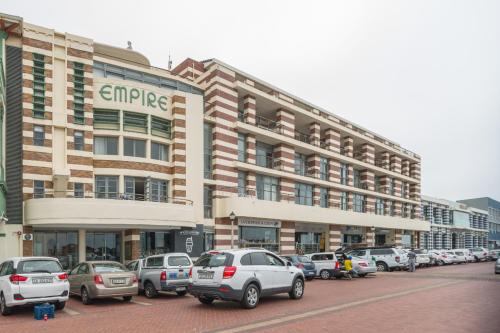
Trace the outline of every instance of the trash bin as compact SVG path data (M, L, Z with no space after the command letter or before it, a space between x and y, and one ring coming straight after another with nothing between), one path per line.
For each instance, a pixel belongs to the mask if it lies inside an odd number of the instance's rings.
M50 319L55 317L55 308L53 304L45 303L37 305L34 308L34 318L37 320L43 320L45 315Z

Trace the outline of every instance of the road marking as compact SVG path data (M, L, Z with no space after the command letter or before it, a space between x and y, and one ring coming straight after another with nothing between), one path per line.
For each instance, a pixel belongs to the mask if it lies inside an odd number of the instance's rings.
M454 281L450 282L446 282L424 287L417 288L385 295L373 297L362 300L329 307L293 315L286 316L279 318L241 326L217 331L217 333L233 333L242 332L284 323L332 312L340 311L344 309L375 302L407 295L419 292L456 284L463 282L461 281Z
M74 310L70 309L66 307L62 310L62 311L67 314L71 316L79 315L80 313Z
M153 303L139 302L141 301L131 300L131 303L142 305L147 306L151 306L152 304Z

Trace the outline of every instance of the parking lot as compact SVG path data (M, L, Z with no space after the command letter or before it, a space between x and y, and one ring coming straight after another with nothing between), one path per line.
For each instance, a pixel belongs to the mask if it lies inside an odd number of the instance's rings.
M10 316L0 318L1 331L36 332L137 332L146 330L150 332L309 332L330 332L342 330L392 332L497 332L500 325L498 310L500 306L500 276L493 274L493 262L480 263L419 269L416 273L401 272L379 273L375 276L350 280L316 280L307 282L303 299L296 301L290 300L287 294L263 299L255 310L243 310L235 303L217 302L210 306L203 305L190 296L180 297L164 294L155 299L148 299L143 296L135 297L131 304L115 299L98 301L91 305L84 306L78 298L71 298L63 312L58 311L55 319L46 322L33 320L32 308L18 309Z

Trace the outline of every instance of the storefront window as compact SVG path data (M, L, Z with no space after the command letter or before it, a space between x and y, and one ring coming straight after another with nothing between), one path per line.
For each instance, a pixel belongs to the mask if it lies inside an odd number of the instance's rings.
M212 232L205 232L204 235L204 251L209 251L214 249L215 247L215 240L214 233Z
M306 232L296 232L295 237L296 247L301 250L301 252L305 254L319 252L323 250L321 245L322 241L322 233Z
M71 269L79 263L78 252L78 232L68 231L70 232L44 232L34 231L34 245L33 252L35 256L48 256L58 258L61 264L64 269Z
M243 248L250 247L261 247L273 252L278 252L279 250L278 234L279 230L278 228L262 227L246 227L239 227L240 241L239 247Z
M174 251L173 244L173 235L168 231L163 232L140 232L141 254L141 258L143 258L152 255L168 253Z
M102 260L121 261L121 238L119 233L109 232L87 232L86 237L86 260Z

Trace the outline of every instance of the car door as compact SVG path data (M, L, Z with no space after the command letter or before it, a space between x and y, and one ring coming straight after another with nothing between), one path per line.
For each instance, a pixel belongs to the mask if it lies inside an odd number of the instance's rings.
M81 264L79 264L70 271L68 275L68 280L70 284L70 293L75 294L79 294L80 286L78 285L77 287L77 274Z
M6 300L12 300L14 294L19 293L19 285L11 284L9 279L10 275L14 273L14 266L12 261L6 261L1 265L0 270L0 291L2 291Z
M282 292L286 289L290 289L294 276L294 270L290 269L290 266L287 266L285 262L274 255L270 253L265 253L270 271L272 272L272 278L273 292Z
M269 263L265 252L251 252L250 255L251 262L254 270L254 274L256 278L257 278L261 285L262 291L265 295L273 292L274 285L273 282L273 270Z

